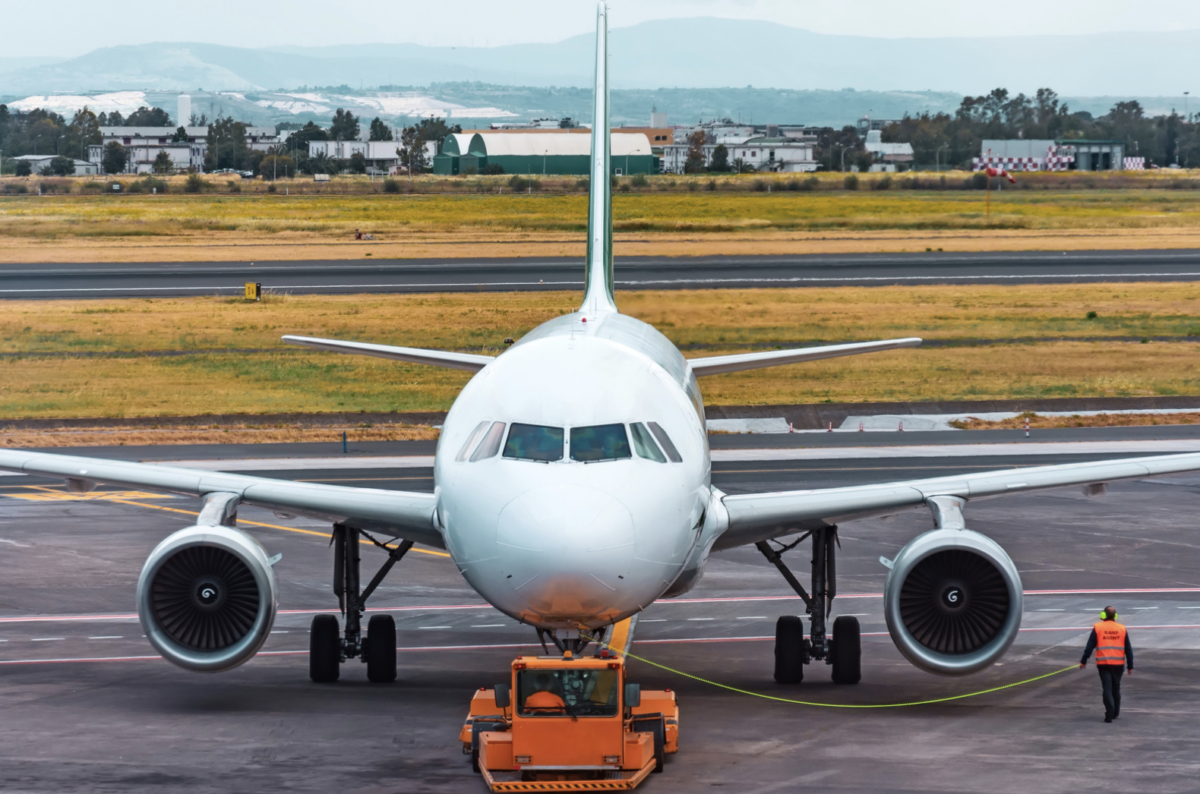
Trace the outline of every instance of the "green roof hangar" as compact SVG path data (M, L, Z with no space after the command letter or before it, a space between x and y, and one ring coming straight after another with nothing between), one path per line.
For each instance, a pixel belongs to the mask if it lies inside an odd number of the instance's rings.
M482 173L490 166L498 166L504 174L587 176L589 171L591 134L546 132L535 133L497 132L493 133L460 133L447 136L440 153L433 158L433 172L438 175L465 175ZM652 152L648 137L643 133L623 133L613 132L611 136L612 172L614 176L634 174L656 174L660 172L661 159Z

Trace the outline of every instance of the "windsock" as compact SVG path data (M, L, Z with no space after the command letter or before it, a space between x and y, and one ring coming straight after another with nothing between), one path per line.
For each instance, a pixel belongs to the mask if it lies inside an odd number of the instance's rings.
M1005 179L1012 184L1016 184L1016 179L1008 172L1002 168L989 166L984 169L988 177L1000 177Z

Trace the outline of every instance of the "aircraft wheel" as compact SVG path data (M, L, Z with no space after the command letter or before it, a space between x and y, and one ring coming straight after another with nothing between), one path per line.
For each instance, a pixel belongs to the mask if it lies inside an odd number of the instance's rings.
M834 620L831 645L832 679L835 684L857 684L861 679L861 639L859 622L855 616L840 616Z
M373 683L389 683L395 681L397 674L396 649L396 631L394 618L389 615L374 615L369 620L364 652L366 657L368 679Z
M805 655L803 622L799 616L783 616L777 619L776 629L774 678L778 684L798 684L803 680Z
M315 683L332 683L337 681L340 673L341 653L341 642L339 622L333 614L319 614L313 617L310 633L310 678Z

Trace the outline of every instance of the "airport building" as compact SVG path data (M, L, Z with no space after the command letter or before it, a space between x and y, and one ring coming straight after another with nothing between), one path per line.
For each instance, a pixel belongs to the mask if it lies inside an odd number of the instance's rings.
M103 142L88 147L88 162L100 165L104 147L111 142L118 142L126 149L127 163L125 173L138 174L153 172L153 164L159 153L165 151L171 159L173 167L178 170L203 169L207 146L208 126L183 126L186 140L174 140L179 127L146 127L102 126L99 131ZM246 144L250 149L266 152L282 140L273 127L257 127L247 126L245 130Z
M591 145L591 131L574 132L567 130L545 132L524 130L520 132L497 131L452 134L447 137L439 154L433 158L434 174L447 175L482 173L491 166L497 166L506 174L588 176ZM613 131L610 137L613 175L659 173L661 159L652 152L650 141L645 133L625 133Z
M42 170L48 167L51 161L58 156L50 153L43 155L20 155L8 159L14 162L27 161L30 165L32 174L41 174ZM78 176L97 175L101 172L98 164L73 158L75 170L74 175Z
M1057 171L1078 170L1083 171L1142 170L1146 167L1144 157L1126 157L1125 141L1076 139L1041 140L1021 139L1014 140L986 139L981 144L981 156L973 159L973 170L978 171L986 167L998 167L1011 171Z
M711 167L713 154L718 146L726 146L729 166L737 159L757 171L788 173L802 173L815 171L818 167L814 157L814 143L798 139L781 137L752 137L733 143L706 143L702 146L706 168ZM663 171L667 173L684 173L690 147L686 144L676 144L663 148Z

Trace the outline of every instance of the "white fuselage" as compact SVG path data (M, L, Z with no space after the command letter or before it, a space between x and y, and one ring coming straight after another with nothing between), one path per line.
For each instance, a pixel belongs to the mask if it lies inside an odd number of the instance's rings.
M699 390L685 359L665 337L649 325L618 313L564 315L541 325L471 379L456 400L445 421L435 460L437 520L454 563L473 588L504 613L542 629L599 628L638 612L673 587L690 558L695 563L711 495L710 460ZM587 462L572 460L571 429L621 423L631 435L630 424L652 422L668 435L682 461L659 462L633 453L627 457ZM514 423L563 429L565 449L560 460L541 462L507 456L504 441L499 454L475 461L455 459L477 428L485 422L502 422L506 439Z

